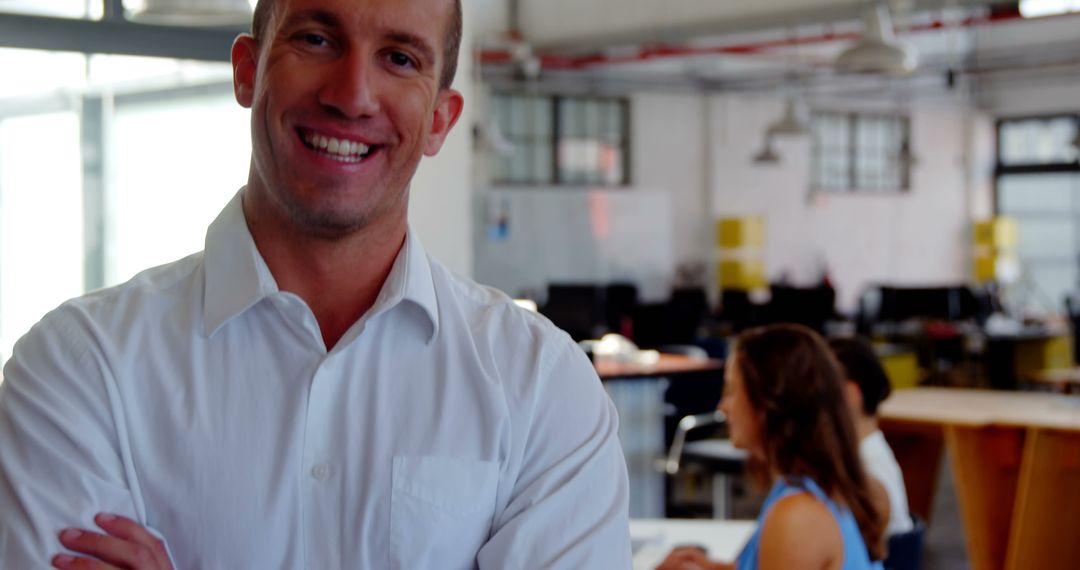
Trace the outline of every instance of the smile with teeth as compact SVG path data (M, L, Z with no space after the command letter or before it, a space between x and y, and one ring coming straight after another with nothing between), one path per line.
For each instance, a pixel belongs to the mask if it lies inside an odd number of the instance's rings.
M337 161L349 163L357 163L367 156L374 147L359 142L331 137L312 132L302 132L302 138L308 147L323 156Z

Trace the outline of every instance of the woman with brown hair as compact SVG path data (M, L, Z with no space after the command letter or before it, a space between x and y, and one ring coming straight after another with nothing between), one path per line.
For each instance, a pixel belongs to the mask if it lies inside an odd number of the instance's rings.
M876 505L880 504L859 461L854 424L844 398L844 374L825 341L810 329L794 325L777 325L748 331L739 336L725 370L725 390L720 408L727 416L732 444L750 452L749 471L761 485L772 486L759 516L757 529L733 565L709 561L699 549L680 549L673 552L657 570L715 569L756 570L879 570L884 553L884 520Z

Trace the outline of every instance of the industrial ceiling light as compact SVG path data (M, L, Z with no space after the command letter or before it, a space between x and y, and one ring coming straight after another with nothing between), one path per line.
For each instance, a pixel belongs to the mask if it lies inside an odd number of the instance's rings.
M852 73L878 73L899 75L911 73L917 67L917 58L913 49L900 43L896 39L888 9L884 3L876 2L865 14L862 38L839 55L834 65L838 71Z
M764 147L753 159L754 164L768 165L777 164L780 162L780 158L773 148L773 140L772 135L767 133L764 142Z
M134 22L163 25L198 26L237 26L250 24L252 16L252 7L248 0L143 0L139 2L125 2L125 4L134 4L130 9L130 19Z
M771 124L768 128L768 134L780 136L798 136L807 135L810 130L804 107L797 101L795 95L789 95L786 100L783 114L779 120Z

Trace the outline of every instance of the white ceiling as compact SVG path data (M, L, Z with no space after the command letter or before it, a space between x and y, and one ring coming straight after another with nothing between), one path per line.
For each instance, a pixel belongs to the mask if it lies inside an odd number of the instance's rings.
M992 1L890 1L899 37L921 54L922 65L915 76L901 82L879 78L840 78L831 70L831 61L860 33L860 15L868 1L842 0L517 0L521 36L542 56L597 57L596 62L571 71L551 59L543 74L544 82L592 89L598 85L641 85L767 91L796 83L805 91L866 94L904 89L910 92L945 93L976 81L1020 77L1022 81L1057 81L1080 76L1080 14L1024 21L1020 19L985 21ZM513 19L514 0L471 0L470 10L483 7L476 35L488 52L506 48L505 33ZM640 56L659 44L691 53L680 55ZM487 65L484 75L498 82L500 66ZM956 83L946 85L946 71L955 70ZM503 79L514 75L503 65Z

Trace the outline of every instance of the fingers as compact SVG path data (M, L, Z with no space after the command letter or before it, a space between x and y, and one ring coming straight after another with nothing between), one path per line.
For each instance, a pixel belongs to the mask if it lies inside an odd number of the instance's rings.
M51 562L52 566L60 570L122 570L116 566L99 560L64 554L54 556ZM61 543L69 549L78 552L98 556L94 551L101 548L90 544L96 540L85 535L93 534L80 531L75 531L68 529L61 533Z
M139 560L144 566L138 566L142 568L171 569L171 564L164 543L153 535L137 522L122 516L101 513L95 517L95 522L111 536L142 548L137 549ZM148 562L151 566L145 566Z
M699 570L707 567L708 560L704 553L699 548L675 548L667 557L656 570Z
M65 529L59 536L61 544L70 550L99 559L93 560L76 556L58 555L52 561L54 567L62 569L97 570L129 569L134 570L163 570L172 569L163 544L136 522L126 518L107 514L99 514L94 520L108 535L77 529Z

